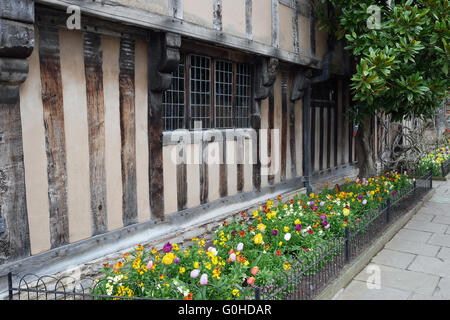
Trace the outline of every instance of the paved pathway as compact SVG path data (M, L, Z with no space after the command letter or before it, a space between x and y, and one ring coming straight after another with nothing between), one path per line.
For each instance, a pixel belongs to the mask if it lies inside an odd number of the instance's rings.
M377 299L400 300L411 299L415 300L430 299L441 299L450 300L450 181L443 182L433 181L433 185L436 189L435 194L385 246L371 261L351 282L346 288L337 293L334 299L343 300L361 299L366 300Z

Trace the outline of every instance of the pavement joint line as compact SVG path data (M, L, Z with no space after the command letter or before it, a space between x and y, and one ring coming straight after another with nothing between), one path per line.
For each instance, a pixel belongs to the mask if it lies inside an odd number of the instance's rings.
M371 261L376 254L385 248L385 246L410 220L424 205L435 193L437 188L433 188L419 200L417 204L406 213L400 217L389 227L385 231L381 236L352 262L343 268L334 281L333 281L322 290L320 294L315 297L314 300L329 300L342 288L346 288L354 279Z

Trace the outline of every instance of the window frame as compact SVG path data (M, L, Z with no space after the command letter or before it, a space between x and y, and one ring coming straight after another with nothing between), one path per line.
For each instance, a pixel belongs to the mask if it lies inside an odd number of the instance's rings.
M184 121L182 127L178 127L166 128L166 119L163 119L163 132L170 132L179 129L183 129L191 131L195 129L192 120L192 111L191 64L191 56L198 56L209 60L209 116L208 120L210 125L206 128L202 122L202 130L209 130L246 129L251 128L252 124L251 115L254 106L253 95L253 65L248 58L242 59L242 57L236 57L230 54L226 55L213 52L203 51L197 48L197 50L182 51L181 54L184 60ZM221 61L232 64L232 88L231 109L232 117L231 121L232 127L222 125L218 127L217 116L216 73L216 63ZM249 102L247 109L247 115L244 127L236 125L243 123L244 116L239 122L236 118L238 111L237 100L237 71L239 63L247 66L249 81L247 98ZM163 101L164 108L168 105ZM165 109L162 116L165 117Z

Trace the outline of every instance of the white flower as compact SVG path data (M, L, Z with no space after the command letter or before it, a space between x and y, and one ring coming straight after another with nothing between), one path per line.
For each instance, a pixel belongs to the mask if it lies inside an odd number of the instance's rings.
M291 239L291 234L290 233L286 233L284 237L285 240L288 241Z

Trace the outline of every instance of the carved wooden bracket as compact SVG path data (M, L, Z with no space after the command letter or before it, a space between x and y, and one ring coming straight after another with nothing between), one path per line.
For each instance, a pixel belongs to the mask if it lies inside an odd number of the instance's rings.
M270 90L274 83L276 78L277 72L277 68L279 63L278 59L274 58L259 58L256 66L255 75L255 80L256 84L255 91L255 100L262 100L268 97Z
M173 33L167 33L155 32L151 35L149 55L149 79L151 80L149 84L150 90L154 92L162 92L170 88L172 79L172 73L178 66L180 59L180 54L179 49L181 46L181 36Z
M26 58L30 56L34 48L34 2L31 0L2 0L0 3L0 103L6 103L11 104L17 101L19 94L19 85L24 82L28 74L28 63Z
M309 70L305 72L297 72L294 77L291 90L291 95L290 100L293 101L303 98L306 89L311 86L312 82L310 78L311 78L312 72Z

